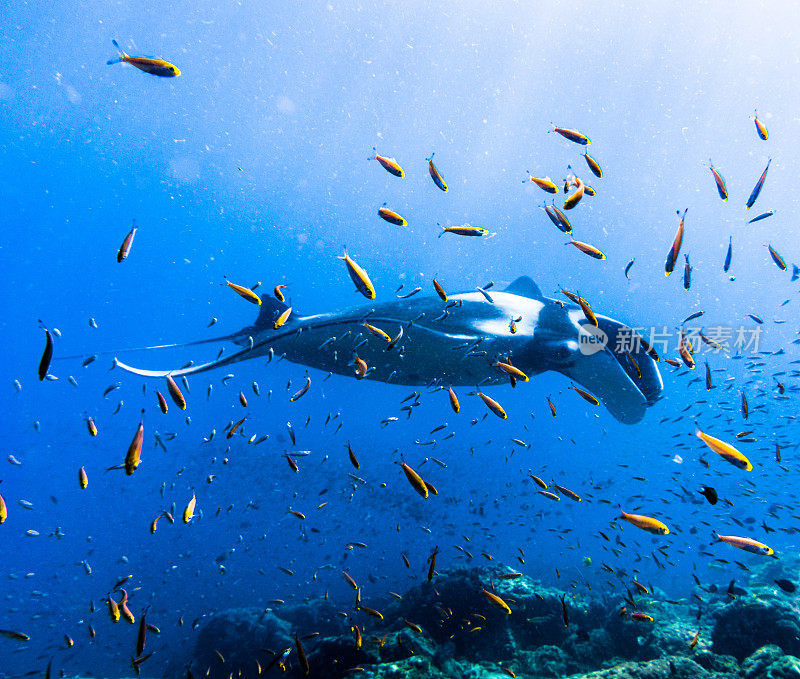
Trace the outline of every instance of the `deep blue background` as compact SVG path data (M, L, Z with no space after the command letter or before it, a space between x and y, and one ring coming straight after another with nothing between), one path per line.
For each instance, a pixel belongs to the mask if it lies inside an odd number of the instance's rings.
M2 159L0 261L5 287L2 323L2 449L23 464L0 463L1 488L10 516L0 530L2 627L26 631L34 639L23 647L0 637L0 671L12 674L45 667L48 657L71 672L126 674L136 630L111 626L100 599L128 572L134 612L152 602L150 618L163 629L144 674L159 675L194 642L188 622L215 609L330 593L345 609L353 604L339 569L347 564L373 603L424 578L428 552L440 544L439 569L465 559L453 544L517 565L518 547L526 552L525 571L549 584L591 583L614 600L621 587L599 567L603 561L663 587L671 597L687 595L693 567L705 581L725 582L743 572L697 553L715 530L765 539L780 552L796 543L791 533L765 534L758 524L791 528L790 510L769 508L794 502L795 471L784 472L773 462L775 440L785 447L784 462L794 470L794 377L784 376L791 399L777 400L771 375L796 358L796 286L769 259L769 242L790 262L797 259L796 151L799 144L797 16L784 6L780 19L764 7L682 4L669 7L568 3L466 3L434 9L425 2L268 5L200 2L179 6L97 3L7 6L0 11L0 155ZM312 391L296 404L287 399L303 382L304 367L258 361L240 364L225 387L223 370L192 379L188 413L158 413L152 389L164 386L107 371L108 356L84 370L76 360L53 363L57 382L35 380L44 339L36 319L61 330L56 356L202 338L238 329L252 321L255 309L221 286L224 275L245 285L286 283L296 313L316 313L362 302L337 257L346 248L368 270L382 300L436 277L450 291L531 275L547 294L578 288L597 310L636 326L674 327L693 311L704 309L706 326L754 327L748 312L765 318L761 349L788 351L747 369L747 358L709 357L718 388L706 394L701 357L693 374L665 372L666 396L639 425L625 428L579 399L558 374L492 392L510 414L500 422L464 390L460 415L450 412L445 393L426 393L409 423L398 407L410 389L312 373ZM546 195L525 181L527 170L562 181L569 165L589 179L579 147L549 132L551 123L584 131L606 174L572 214L575 237L600 247L609 257L600 263L572 249L539 209ZM749 475L725 463L691 437L695 422L724 438L754 428L759 442L742 448L757 466ZM113 37L131 54L161 55L183 70L178 79L159 79L124 65L107 66ZM691 292L682 289L683 255L672 278L663 276L663 263L677 227L676 210L689 207L684 245L694 268ZM662 517L674 533L656 540L628 525L612 528L617 503ZM142 407L147 407L143 463L132 478L104 469L122 461ZM535 494L528 469L582 493L585 502L554 504ZM255 448L236 438L229 452L221 430L246 412L236 402L241 388L250 400L246 433L271 436ZM195 489L201 520L147 531L152 517L175 502L178 515ZM423 502L405 482L396 449L438 487L441 496ZM438 224L479 224L498 234L492 239L438 238ZM288 420L298 432L297 449L312 450L296 476L284 461ZM369 484L352 492L345 443L350 440ZM118 265L114 256L134 217L140 227L129 259ZM443 421L457 435L433 448L414 445ZM736 506L699 504L698 483L712 484ZM370 160L373 146L406 168L401 181ZM773 160L762 195L749 213L744 202L769 158ZM430 180L425 159L432 151L451 192L441 193ZM727 180L730 201L721 203L707 166L709 157ZM408 218L408 228L393 227L376 216L384 202ZM153 368L184 363L187 355L136 356ZM751 564L759 559L720 544L710 551ZM733 281L721 271L729 236L734 235ZM153 431L179 433L166 452L153 447ZM763 143L750 119L756 107L772 135ZM746 424L738 413L741 389L755 411ZM89 439L82 414L95 416L101 435ZM649 556L667 544L666 570L658 569ZM746 219L769 208L777 215L750 227ZM306 512L306 540L288 507ZM623 539L616 556L597 531ZM89 489L77 488L80 465L89 472ZM118 381L124 386L103 400L104 387ZM447 470L423 459L427 454L447 461ZM547 394L558 404L558 418L549 415ZM511 436L530 442L528 451L512 445ZM214 559L230 549L223 573ZM367 550L346 548L353 539L368 543ZM64 651L63 634L73 637L76 647ZM730 517L757 522L742 529ZM629 282L622 269L635 256Z

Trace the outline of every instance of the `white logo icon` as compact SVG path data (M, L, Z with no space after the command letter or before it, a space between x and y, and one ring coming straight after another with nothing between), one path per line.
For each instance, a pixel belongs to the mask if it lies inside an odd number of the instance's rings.
M607 334L601 329L592 325L581 325L578 336L579 349L582 354L588 356L592 355L598 352L603 351L607 344L608 338Z

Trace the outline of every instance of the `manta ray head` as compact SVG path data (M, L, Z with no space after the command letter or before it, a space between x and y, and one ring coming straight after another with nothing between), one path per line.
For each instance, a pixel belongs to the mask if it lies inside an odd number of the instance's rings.
M616 419L629 425L641 420L647 408L655 403L663 393L663 382L655 360L640 342L636 332L624 324L606 316L597 316L598 328L592 325L577 306L548 299L540 314L531 349L535 354L543 370L554 370L567 376L597 397Z

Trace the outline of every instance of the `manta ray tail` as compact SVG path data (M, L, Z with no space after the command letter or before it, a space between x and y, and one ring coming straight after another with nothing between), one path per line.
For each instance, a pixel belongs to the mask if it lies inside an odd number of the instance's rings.
M240 360L252 350L249 346L225 357L224 357L202 364L194 365L184 368L165 370L148 370L134 367L121 362L115 355L114 360L114 366L118 367L127 372L146 377L151 377L162 378L169 375L175 377L189 375L209 370L236 362ZM185 345L175 345L178 346L188 346L194 343L189 343ZM238 337L238 334L228 337Z
M275 320L289 307L285 303L270 297L264 297L259 308L259 314L253 325L249 326L230 334L213 338L182 343L159 345L122 351L140 351L165 348L183 348L212 343L231 342L245 347L229 355L209 362L176 369L162 370L150 370L134 367L119 360L115 354L124 353L121 351L104 353L114 354L114 366L131 373L146 377L165 377L169 375L174 377L188 375L202 372L234 363L244 359L255 349L261 348L265 342L273 340L280 335L276 335L266 340L257 341L253 338L272 330ZM291 325L291 318L286 324Z
M125 364L115 356L114 365L125 371L145 377L165 377L169 375L174 377L194 374L231 364L250 357L253 351L261 349L263 345L279 337L280 333L258 341L253 338L273 330L275 321L289 308L287 304L271 297L264 297L259 308L259 314L254 324L232 334L215 339L168 346L179 347L186 347L216 341L231 341L244 346L244 348L230 355L205 363L172 370L149 370L138 368ZM286 324L291 326L292 318Z

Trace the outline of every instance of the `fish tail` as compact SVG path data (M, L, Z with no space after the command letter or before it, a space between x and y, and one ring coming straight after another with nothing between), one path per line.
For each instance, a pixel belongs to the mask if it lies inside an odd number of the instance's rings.
M119 56L114 58L107 61L107 65L111 65L122 62L128 56L120 47L116 39L112 39L112 43L119 52Z

